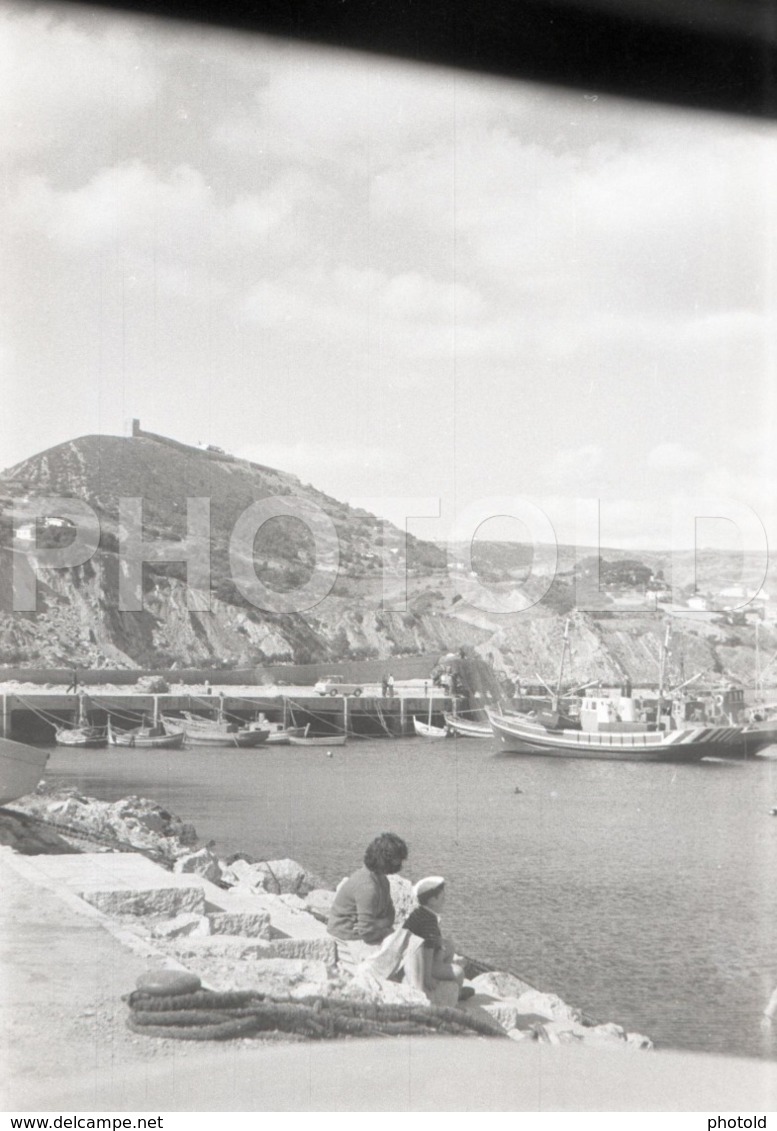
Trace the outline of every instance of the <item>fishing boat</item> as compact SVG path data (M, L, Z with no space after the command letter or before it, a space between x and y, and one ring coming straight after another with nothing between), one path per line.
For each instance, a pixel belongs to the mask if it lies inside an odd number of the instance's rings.
M450 733L447 727L440 727L432 724L432 713L433 701L431 696L428 701L428 717L426 723L413 715L413 723L415 734L420 737L431 739L440 739L449 737Z
M304 737L307 733L310 726L302 727L287 726L282 722L273 722L267 719L264 714L260 713L257 719L248 724L250 730L268 730L266 742L269 745L289 744L291 737Z
M484 721L466 718L461 715L445 712L444 717L448 732L462 737L484 739L493 739L494 733L491 724L487 719Z
M435 739L441 739L450 737L448 728L436 726L418 719L417 717L413 716L413 722L415 734L420 737Z
M39 783L49 757L49 751L3 738L0 741L0 806L31 793Z
M321 736L312 736L308 735L300 736L290 736L289 741L291 745L299 746L336 747L345 745L347 736L344 734Z
M107 739L109 745L134 748L175 749L183 746L185 735L182 725L176 728L163 721L152 722L149 726L145 724L128 730L117 730L113 728L112 722L109 716L107 727Z
M55 728L55 741L57 745L86 748L100 748L106 745L106 731L104 727L93 726L89 722L85 707L84 696L79 694L79 706L77 722L72 726Z
M692 762L711 755L725 755L742 728L701 725L689 726L679 729L661 729L659 724L649 724L635 717L632 700L626 696L616 700L611 697L587 696L582 701L579 729L555 728L538 718L516 712L511 714L489 709L488 716L494 732L505 750L511 752L559 757L640 762Z
M222 705L218 710L216 718L207 718L188 712L182 712L184 717L183 721L163 716L164 723L173 728L183 726L185 744L195 746L253 748L265 743L269 735L269 729L252 729L246 725L242 726L226 718Z

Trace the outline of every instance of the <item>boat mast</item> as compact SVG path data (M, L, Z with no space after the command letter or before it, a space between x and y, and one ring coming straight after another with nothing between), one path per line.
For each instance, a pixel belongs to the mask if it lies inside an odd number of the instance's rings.
M564 665L565 658L568 645L570 620L568 618L565 623L562 650L560 662L556 689L555 700L552 706L552 710L558 710L560 702L562 686Z
M760 700L761 684L760 655L760 638L759 636L760 622L756 620L755 629L755 684L756 700Z
M657 717L657 726L659 730L661 729L662 707L664 690L666 659L669 651L669 647L671 630L671 626L667 623L665 636L661 651L659 669L659 683L658 694Z

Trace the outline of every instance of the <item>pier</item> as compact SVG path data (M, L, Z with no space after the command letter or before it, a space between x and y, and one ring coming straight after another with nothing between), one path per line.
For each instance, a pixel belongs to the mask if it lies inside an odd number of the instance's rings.
M297 726L310 726L310 733L323 736L345 733L352 737L401 737L414 735L413 716L427 722L430 717L434 725L444 726L443 713L453 711L455 699L442 693L429 695L401 694L401 687L394 696L371 695L319 695L307 687L268 692L258 688L257 692L197 694L190 691L154 694L144 692L91 689L83 694L85 709L93 725L105 725L109 714L118 725L129 726L156 715L178 716L184 711L207 715L222 707L227 716L246 722L253 720L261 712L271 721ZM0 736L31 742L53 741L53 728L58 725L70 725L78 716L81 694L37 690L33 692L3 692L0 719Z

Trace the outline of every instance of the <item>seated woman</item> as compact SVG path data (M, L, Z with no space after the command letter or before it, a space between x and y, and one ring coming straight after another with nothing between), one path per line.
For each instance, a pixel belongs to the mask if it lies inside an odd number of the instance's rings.
M445 879L440 876L430 876L419 881L413 889L419 906L413 910L404 923L404 930L423 940L422 946L409 949L404 964L405 980L414 988L423 992L434 1005L454 1005L462 995L461 991L464 978L464 968L454 951L453 945L442 936L439 920L445 905Z
M364 854L364 866L339 884L329 916L328 933L346 946L337 948L348 953L354 962L359 962L377 953L383 940L392 933L395 911L391 896L388 875L398 873L408 855L407 844L394 833L383 833L372 841Z

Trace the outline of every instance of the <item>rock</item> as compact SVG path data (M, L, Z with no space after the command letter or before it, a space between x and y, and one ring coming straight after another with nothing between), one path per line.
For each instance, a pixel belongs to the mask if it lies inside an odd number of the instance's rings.
M518 1005L516 999L487 999L482 995L477 995L472 1001L490 1016L492 1020L496 1022L507 1031L514 1029L530 1030L534 1024L543 1023L547 1018L535 1013L525 1013Z
M566 1004L561 998L554 994L547 994L533 989L524 992L514 1001L522 1014L534 1013L551 1020L580 1022L583 1018L580 1012Z
M279 895L279 899L287 906L298 911L306 911L306 904L304 899L297 895L289 893Z
M243 858L239 857L226 862L228 863L222 865L222 882L233 886L244 884L250 887L253 870L253 863Z
M136 690L150 694L166 694L170 692L170 687L167 681L161 676L141 676L137 681L136 686Z
M653 1041L648 1037L642 1034L630 1032L626 1034L625 1041L626 1045L635 1049L646 1050L650 1050L654 1048Z
M211 882L217 883L221 881L222 871L221 866L217 858L209 848L205 847L196 852L179 857L174 864L174 873L192 873L198 875Z
M429 1001L424 993L415 989L405 982L397 983L377 976L365 966L361 965L357 967L353 978L340 991L341 996L367 1002L389 1004L411 1004L429 1006Z
M530 1039L536 1039L536 1033L531 1030L511 1029L506 1032L506 1036L515 1041L520 1041Z
M320 961L276 958L278 959L259 959L251 963L247 971L250 975L251 985L268 996L275 998L318 996L325 996L330 989L326 965Z
M496 998L519 998L523 993L534 990L530 985L514 975L506 972L494 971L480 974L470 980L471 984L478 994L486 994Z
M156 924L152 932L155 938L175 938L194 935L208 935L210 931L210 924L207 916L194 913L183 913L172 919Z
M554 1045L574 1043L581 1041L586 1037L588 1031L572 1022L562 1021L546 1021L533 1027L538 1039Z
M411 882L398 874L388 876L392 899L395 909L395 924L401 924L417 904L413 892L413 886Z
M102 883L80 886L75 890L77 895L107 915L128 915L162 917L172 917L184 912L193 912L201 915L204 910L204 898L202 889L198 884L186 881L181 877L168 876L160 885L140 888L122 887L108 888Z
M221 934L217 935L180 937L175 940L174 949L176 954L181 957L205 958L214 956L242 961L259 957L266 957L269 949L273 944L263 939Z
M236 935L266 939L270 937L270 915L265 911L220 911L209 914L210 928L212 934Z
M337 960L337 952L335 940L331 937L312 939L292 938L271 940L267 945L265 957L274 958L310 959L321 961L328 967L336 966Z
M282 895L289 894L303 896L314 889L323 887L322 882L298 863L290 859L257 862L250 866L250 872L242 871L243 882L249 881L255 888L261 888L271 894Z
M335 897L335 892L331 890L317 888L308 893L305 900L305 904L306 910L324 922L328 921L330 910Z

